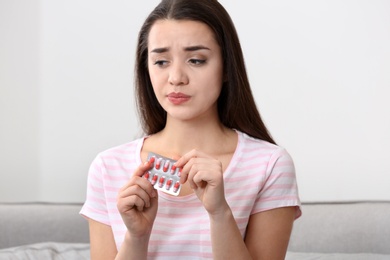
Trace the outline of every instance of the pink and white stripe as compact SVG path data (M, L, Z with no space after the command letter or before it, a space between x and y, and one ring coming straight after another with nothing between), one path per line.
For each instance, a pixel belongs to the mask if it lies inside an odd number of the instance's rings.
M297 206L297 217L300 216L300 205L293 161L288 153L284 149L270 143L252 138L241 132L237 131L239 139L235 153L229 165L224 174L226 198L231 208L243 238L247 224L251 215L278 207ZM179 257L183 259L212 259L212 253L208 215L197 198L195 194L181 197L175 197L159 192L159 208L150 241L148 259L170 259ZM87 199L80 213L87 217L111 226L113 231L117 247L121 246L126 230L116 206L116 198L118 190L125 184L135 169L141 162L140 153L144 138L107 150L99 154L91 165L88 177Z

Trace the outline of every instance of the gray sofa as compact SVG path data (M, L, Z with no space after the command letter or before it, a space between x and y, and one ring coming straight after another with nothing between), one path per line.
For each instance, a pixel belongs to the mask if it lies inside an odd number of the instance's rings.
M302 206L303 210L303 216L295 222L289 246L287 260L307 260L311 259L322 260L390 260L390 202L347 202L345 203L307 203Z
M338 260L379 260L390 259L390 202L353 202L349 203L307 203L302 206L303 216L295 222L286 260ZM87 222L78 213L82 204L38 204L0 204L0 259L14 260L25 259L89 259L88 230Z
M0 260L20 260L24 259L35 260L53 259L55 260L90 259L89 250L89 238L87 221L78 214L81 204L50 204L46 203L8 204L3 204L0 204Z

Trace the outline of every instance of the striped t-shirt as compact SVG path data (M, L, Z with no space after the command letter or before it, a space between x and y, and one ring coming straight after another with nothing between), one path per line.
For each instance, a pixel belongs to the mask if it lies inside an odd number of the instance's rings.
M279 207L298 206L296 216L300 216L300 204L293 161L285 149L261 140L255 139L237 130L238 138L238 144L230 163L224 173L224 183L226 199L232 211L243 238L250 215ZM158 210L150 239L148 251L148 259L212 259L211 239L208 214L195 194L174 197L159 191ZM111 226L118 250L124 239L126 228L116 207L116 201L118 190L127 182L134 171L141 163L140 152L145 139L141 138L126 144L112 148L99 154L91 165L88 177L87 197L80 213L85 216L94 220Z

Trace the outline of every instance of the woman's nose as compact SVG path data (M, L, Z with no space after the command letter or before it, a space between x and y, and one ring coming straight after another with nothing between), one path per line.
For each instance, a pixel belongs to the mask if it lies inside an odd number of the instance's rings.
M171 69L169 73L169 79L168 79L170 84L176 86L183 85L187 85L189 81L188 78L188 76L185 71L183 67L182 66L184 65L175 64L177 65L172 65L170 69Z

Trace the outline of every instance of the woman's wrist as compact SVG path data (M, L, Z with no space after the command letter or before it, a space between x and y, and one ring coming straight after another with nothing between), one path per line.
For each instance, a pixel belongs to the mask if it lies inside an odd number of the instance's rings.
M127 259L136 259L138 260L147 259L148 246L150 237L150 233L149 235L134 237L127 231L125 235L124 240L118 253L116 260Z
M220 222L233 216L232 212L228 204L226 202L226 205L217 210L213 211L214 212L209 212L209 217L210 221L215 221Z
M137 246L148 245L150 237L150 234L148 234L140 236L134 236L128 231L127 231L124 238L124 243L130 246Z

